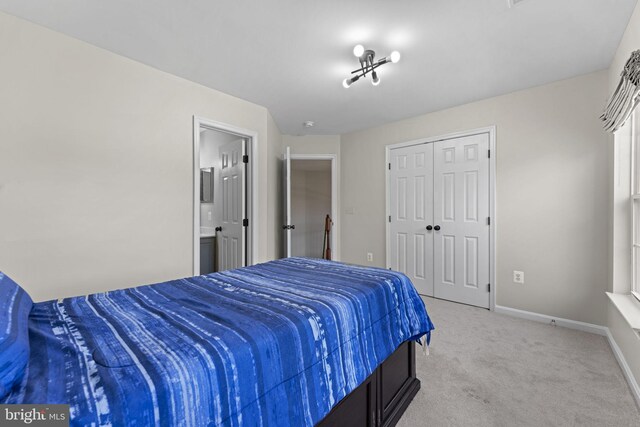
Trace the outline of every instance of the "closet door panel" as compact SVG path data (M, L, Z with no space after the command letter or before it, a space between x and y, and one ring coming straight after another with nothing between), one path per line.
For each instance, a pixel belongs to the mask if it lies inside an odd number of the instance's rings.
M487 133L434 142L434 224L439 226L439 230L434 230L434 293L436 297L482 307L489 308L489 223L489 161L488 157L489 137Z
M390 150L390 211L391 215L390 228L390 268L405 273L412 281L420 294L433 296L433 231L427 230L427 226L433 224L433 211L432 207L433 191L433 144L423 144Z

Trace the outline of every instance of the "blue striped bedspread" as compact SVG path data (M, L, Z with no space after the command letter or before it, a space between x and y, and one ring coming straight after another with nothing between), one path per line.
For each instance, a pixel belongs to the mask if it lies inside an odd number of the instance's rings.
M72 425L279 426L312 426L321 420L343 398L360 384L404 341L417 339L434 329L423 302L408 278L400 273L382 269L361 267L314 259L288 258L230 271L151 285L35 304L29 316L30 357L25 378L1 403L70 403Z

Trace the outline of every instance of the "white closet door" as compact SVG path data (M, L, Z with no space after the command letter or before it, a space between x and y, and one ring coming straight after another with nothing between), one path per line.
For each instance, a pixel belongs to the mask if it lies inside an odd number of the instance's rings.
M238 268L245 265L245 252L244 248L245 236L245 230L243 223L245 208L245 186L243 181L244 173L243 155L245 154L245 145L244 140L240 139L220 146L221 171L220 177L222 196L222 231L218 234L219 262L219 271Z
M434 232L427 230L427 226L433 224L433 211L432 207L433 193L433 144L423 144L414 146L391 149L390 168L390 211L391 215L390 230L391 268L404 273L410 278L420 294L433 296L433 238Z
M470 136L435 142L434 145L434 296L440 298L482 307L489 308L489 211L489 134L479 134Z

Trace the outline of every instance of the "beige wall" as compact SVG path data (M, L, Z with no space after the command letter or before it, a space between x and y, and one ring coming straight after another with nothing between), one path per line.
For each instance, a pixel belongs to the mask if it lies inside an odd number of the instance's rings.
M200 226L213 228L219 225L222 220L222 191L217 191L221 189L220 176L221 169L220 148L222 145L239 140L238 136L207 129L203 132L200 132L200 157L199 168L214 168L213 175L214 198L212 203L200 203ZM211 219L208 218L211 214Z
M282 140L283 148L289 146L292 154L333 154L339 156L340 152L340 135L309 135L299 136L283 135Z
M607 72L595 73L345 135L341 139L342 257L344 261L366 264L366 252L373 252L375 265L385 267L385 145L495 125L497 129L496 155L497 167L497 203L495 223L497 228L497 304L538 313L602 325L606 322L605 294L607 263L607 162L606 139L598 118L606 99ZM526 284L522 285L512 283L512 270L525 271Z
M631 267L630 244L628 196L630 191L629 182L630 156L630 140L628 136L629 129L625 127L616 133L615 142L608 145L609 174L610 194L610 235L609 248L610 272L608 284L609 290L624 292L629 290L631 278L630 273ZM613 337L620 348L636 380L640 382L640 337L632 329L612 303L607 301L608 319L607 324ZM619 80L621 72L632 51L640 49L640 5L637 5L616 53L608 74L609 94L613 93Z
M273 212L267 213L270 177L267 153L281 149L278 134L265 108L195 84L0 12L0 229L0 268L28 290L35 300L88 293L189 276L192 271L193 171L192 116L196 115L258 132L259 210L259 260L265 260L274 252L268 245L269 220L273 220Z
M282 234L281 225L283 224L282 213L282 136L275 122L270 113L267 113L267 130L269 143L266 162L268 182L267 223L268 223L267 238L268 245L267 250L267 259L277 259L282 257Z
M338 218L333 218L335 234L339 237L331 243L333 260L343 260L341 253L341 246L342 238L340 238L342 230L340 213L342 200L341 193L342 189L341 176L341 139L340 135L309 135L299 136L283 135L282 140L282 148L284 152L285 147L290 147L292 155L323 154L336 155L337 206Z
M292 218L291 223L296 225L296 229L292 231L291 252L293 256L298 256L322 258L324 241L325 219L326 214L331 215L331 175L328 161L326 161L327 170L306 170L302 164L306 160L293 160L291 174L291 204ZM333 250L333 241L329 241L330 246Z
M611 89L615 89L615 87L619 81L621 71L633 51L640 49L640 5L636 5L636 6L628 24L622 39L615 54L609 70L609 85Z

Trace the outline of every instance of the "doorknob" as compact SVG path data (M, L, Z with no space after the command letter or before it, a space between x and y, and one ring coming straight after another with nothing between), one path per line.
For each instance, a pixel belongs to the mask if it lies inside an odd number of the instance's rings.
M215 228L215 232L220 232L222 231L222 227L220 226L216 227Z
M438 225L435 225L434 228L434 230L438 231L442 228Z
M426 230L430 231L434 228L430 225L427 225L426 228Z

